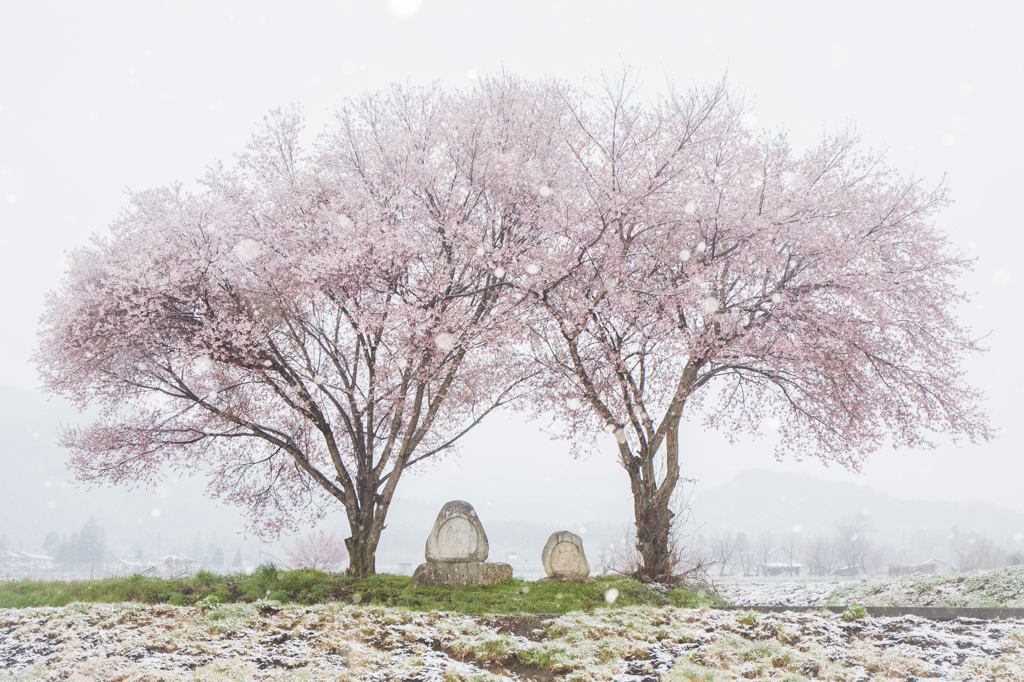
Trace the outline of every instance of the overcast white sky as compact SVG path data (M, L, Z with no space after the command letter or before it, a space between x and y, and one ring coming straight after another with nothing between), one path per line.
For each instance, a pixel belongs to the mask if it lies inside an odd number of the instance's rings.
M188 184L216 159L230 160L269 109L297 101L307 109L310 130L318 131L339 100L400 81L465 86L474 75L508 71L534 77L552 75L578 83L625 63L638 67L646 90L728 79L755 101L760 124L788 130L797 148L814 143L824 131L856 121L868 146L888 148L890 164L936 182L947 173L956 203L937 220L956 245L974 245L977 267L961 286L977 294L961 316L979 334L991 332L991 353L969 365L971 382L984 389L1001 438L980 447L943 446L927 453L879 451L856 480L904 497L985 500L1022 510L1024 382L1019 361L1021 257L1024 229L1020 206L1024 175L1024 5L1008 3L870 2L657 2L598 0L471 2L466 0L293 2L150 2L10 2L0 16L0 384L36 389L35 369L28 363L45 292L58 286L65 254L105 228L125 202L123 191L182 181ZM459 458L404 483L400 496L482 499L519 485L557 494L563 478L581 475L597 496L628 500L628 481L608 454L585 463L569 462L562 446L539 437L536 427L500 418L478 429ZM732 446L694 426L684 432L684 473L716 486L745 468L766 466L849 480L853 475L812 462L775 464L769 442ZM555 476L552 482L535 476L541 465Z

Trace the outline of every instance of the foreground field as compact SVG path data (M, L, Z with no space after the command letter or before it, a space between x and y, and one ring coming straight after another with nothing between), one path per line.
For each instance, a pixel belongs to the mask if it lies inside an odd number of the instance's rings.
M510 679L583 681L786 680L1024 680L1024 621L933 622L913 617L844 619L841 615L817 613L771 615L707 609L631 607L557 616L509 615L476 616L356 606L282 606L266 602L206 608L132 604L74 604L62 607L0 610L0 680L119 680L126 682L196 680L411 680L445 682Z

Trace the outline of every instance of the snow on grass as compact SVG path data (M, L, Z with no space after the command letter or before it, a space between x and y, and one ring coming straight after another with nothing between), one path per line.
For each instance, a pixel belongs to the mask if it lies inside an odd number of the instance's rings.
M750 612L641 606L549 617L524 614L469 615L354 606L287 606L263 602L202 608L129 604L72 604L61 608L0 609L0 680L67 679L90 680L410 680L444 682L552 678L568 682L680 680L861 680L865 679L1024 680L1024 620L936 622L914 617L845 619L831 612L764 614Z
M1004 607L1024 607L1024 565L963 573L914 574L891 578L814 578L794 579L748 578L724 580L716 584L720 597L737 606L771 605L804 606L847 605L854 602L868 606Z

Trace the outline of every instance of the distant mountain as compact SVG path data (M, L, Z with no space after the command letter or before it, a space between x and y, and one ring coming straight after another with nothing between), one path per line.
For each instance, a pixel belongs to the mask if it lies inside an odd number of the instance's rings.
M856 513L864 513L870 518L875 530L873 534L876 544L888 544L897 549L913 538L931 537L933 545L955 532L959 537L972 533L985 535L1009 550L1024 549L1024 514L988 503L900 499L864 485L819 479L812 476L760 470L747 470L722 486L697 494L691 504L694 523L703 534L739 530L751 537L767 530L780 539L794 532L805 538L821 533L829 533L840 519Z

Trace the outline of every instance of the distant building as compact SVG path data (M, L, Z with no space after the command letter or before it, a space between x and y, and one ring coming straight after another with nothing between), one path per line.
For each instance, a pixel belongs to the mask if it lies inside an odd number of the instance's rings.
M8 550L0 553L0 560L8 570L22 570L31 571L48 569L52 569L55 563L55 559L47 555Z
M773 576L783 575L800 576L801 564L795 563L769 563L762 566L764 575Z
M931 559L923 563L910 565L890 565L889 570L889 576L894 577L916 573L934 574L935 573L945 572L949 570L949 564L943 561L935 559Z
M859 565L850 566L834 569L831 574L837 576L854 577L860 575L865 575L868 573L866 568Z

